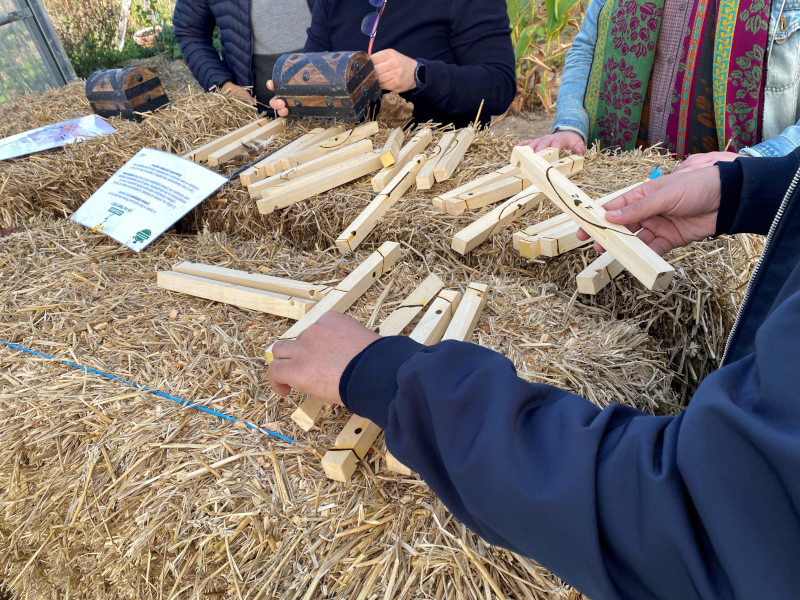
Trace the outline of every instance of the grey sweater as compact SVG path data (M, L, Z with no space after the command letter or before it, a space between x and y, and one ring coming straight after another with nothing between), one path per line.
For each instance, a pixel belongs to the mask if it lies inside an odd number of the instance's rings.
M303 48L306 40L306 30L311 24L311 15L306 0L251 0L251 17L254 41L254 55L279 55Z

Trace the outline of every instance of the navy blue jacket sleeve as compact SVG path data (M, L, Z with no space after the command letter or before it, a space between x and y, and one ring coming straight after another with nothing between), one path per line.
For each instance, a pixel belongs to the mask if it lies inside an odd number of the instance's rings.
M310 26L307 30L307 39L304 48L304 52L328 52L333 51L332 42L330 37L329 8L328 0L316 0L312 13L312 20ZM367 11L365 8L365 15Z
M743 233L767 234L787 190L800 164L800 148L790 154L782 157L754 158L739 158L734 161L717 163L721 181L721 199L715 235Z
M478 345L449 341L426 348L406 338L388 337L375 342L352 362L339 385L345 405L385 428L387 447L399 460L419 473L457 518L489 542L532 557L594 600L793 598L800 583L800 571L793 562L800 553L800 478L796 477L800 456L800 404L795 395L800 386L800 374L791 345L800 339L799 298L781 320L774 317L763 326L756 353L707 376L686 410L676 417L653 416L617 403L602 410L586 399L547 385L530 383L518 377L510 360Z
M183 56L195 78L206 91L210 91L214 87L221 88L223 84L229 81L246 85L237 81L220 57L212 41L213 33L216 23L207 0L177 0L173 16L173 34L178 43Z
M476 114L483 99L484 105L482 110L484 115L501 115L506 111L514 99L516 91L515 59L510 35L509 20L505 0L454 0L451 10L451 24L450 43L458 64L452 64L417 56L412 57L425 65L425 84L409 93L409 99L413 102L414 97L422 97L447 114Z

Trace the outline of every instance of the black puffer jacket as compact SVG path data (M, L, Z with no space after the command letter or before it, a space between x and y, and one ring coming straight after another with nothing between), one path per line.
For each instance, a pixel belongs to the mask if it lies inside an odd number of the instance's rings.
M252 0L177 0L173 17L174 37L178 42L182 53L194 76L207 92L214 87L221 87L226 81L231 81L241 86L253 86L252 66L253 46L253 36L250 11ZM212 38L215 25L219 25L222 48L222 59L213 45ZM312 13L314 0L306 0Z

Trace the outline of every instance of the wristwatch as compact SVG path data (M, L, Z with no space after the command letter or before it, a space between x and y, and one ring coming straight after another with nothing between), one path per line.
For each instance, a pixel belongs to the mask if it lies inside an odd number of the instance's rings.
M424 87L426 78L425 77L426 73L425 64L419 60L417 60L417 65L415 69L414 76L416 87L419 88Z

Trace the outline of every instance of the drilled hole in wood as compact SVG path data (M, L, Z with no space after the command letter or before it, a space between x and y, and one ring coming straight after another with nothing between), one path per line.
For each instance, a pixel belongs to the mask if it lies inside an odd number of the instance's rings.
M362 428L358 428L355 430L355 434L360 434L362 432Z
M438 314L442 314L442 310L437 310L436 312L437 316Z

